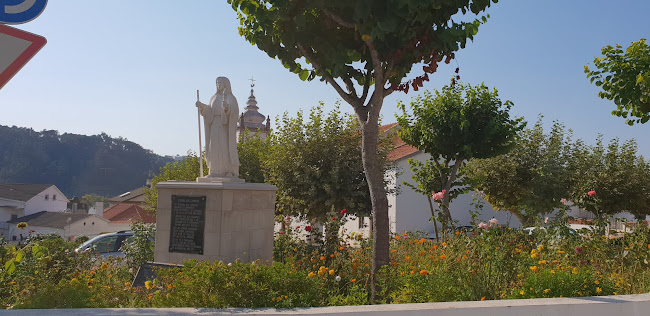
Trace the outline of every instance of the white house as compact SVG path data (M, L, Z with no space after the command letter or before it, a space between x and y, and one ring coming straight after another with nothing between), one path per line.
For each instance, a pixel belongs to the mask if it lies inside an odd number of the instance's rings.
M7 233L9 228L7 222L13 219L34 214L41 211L56 212L64 212L69 201L65 196L55 185L47 184L12 184L0 183L0 233Z
M9 229L7 234L5 234L5 239L9 241L19 241L33 235L52 234L58 234L67 240L72 240L79 236L84 236L93 237L102 233L113 231L109 224L109 220L97 215L91 214L82 214L40 211L36 213L21 217L16 218L8 221ZM17 223L25 222L28 226L23 229L18 228Z
M409 157L423 162L429 159L429 155L421 152L415 147L405 144L396 134L399 127L396 123L381 126L380 130L383 134L393 138L394 149L388 154L388 159L395 164L395 168L387 172L386 177L389 184L389 189L396 192L388 195L390 228L393 233L408 231L413 232L417 231L429 234L429 236L435 236L433 224L430 220L431 214L429 203L426 196L416 192L407 186L403 185L404 182L415 183L412 179L413 173L410 169L408 162ZM486 222L494 217L502 224L511 227L520 227L521 223L508 212L494 211L488 203L471 192L456 197L450 204L450 210L452 218L455 222L455 226L469 226L472 220L470 211L478 211L480 215L477 220ZM349 221L344 228L350 232L368 232L371 220L367 217ZM482 209L478 210L473 206L473 201L476 197L484 205ZM440 228L440 222L437 227Z

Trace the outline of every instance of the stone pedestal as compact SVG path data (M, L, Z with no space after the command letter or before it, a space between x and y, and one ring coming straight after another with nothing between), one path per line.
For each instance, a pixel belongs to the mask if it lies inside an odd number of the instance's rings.
M170 181L157 183L158 197L154 258L155 262L178 264L190 259L230 262L240 259L246 263L259 259L263 261L272 261L274 233L274 208L276 187L268 184L227 182L196 182ZM184 232L196 238L184 239L191 245L187 247L183 244Z

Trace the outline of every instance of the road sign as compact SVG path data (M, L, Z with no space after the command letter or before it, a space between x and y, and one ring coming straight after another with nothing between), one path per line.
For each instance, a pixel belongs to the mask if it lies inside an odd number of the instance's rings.
M0 23L9 24L19 24L31 21L40 15L47 5L47 0L0 0Z
M0 90L46 43L46 39L40 36L0 24Z

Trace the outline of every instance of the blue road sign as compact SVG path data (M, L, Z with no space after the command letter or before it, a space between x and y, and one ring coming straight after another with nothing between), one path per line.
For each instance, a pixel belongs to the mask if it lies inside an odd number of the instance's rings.
M47 4L47 0L0 0L0 23L9 24L19 24L28 22L39 16L45 8Z

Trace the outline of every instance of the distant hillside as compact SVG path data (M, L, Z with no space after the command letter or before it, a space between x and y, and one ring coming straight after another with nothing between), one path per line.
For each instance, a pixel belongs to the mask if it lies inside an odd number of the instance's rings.
M29 128L0 126L0 183L27 183L54 184L69 198L91 193L110 197L144 185L148 176L159 172L159 168L174 160L159 156L135 143L122 138L113 138L105 134L89 136L66 133L62 135L53 130L37 132Z

